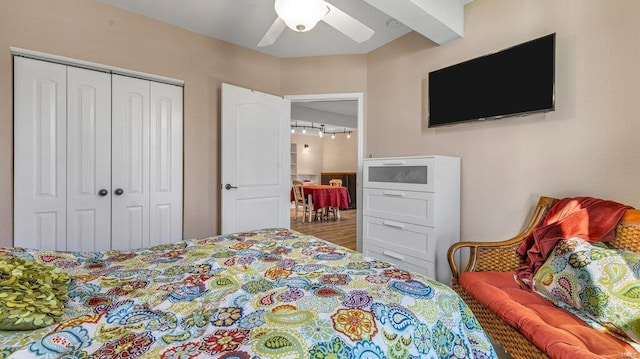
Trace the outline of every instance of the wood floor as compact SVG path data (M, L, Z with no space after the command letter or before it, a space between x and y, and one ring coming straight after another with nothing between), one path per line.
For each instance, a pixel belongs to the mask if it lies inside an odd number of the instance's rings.
M353 209L349 210L341 210L340 213L341 218L336 220L331 219L321 222L314 221L310 222L307 221L303 222L300 214L297 220L294 217L294 211L292 208L291 213L291 229L295 230L299 232L314 236L356 251L356 237L357 215L357 210Z

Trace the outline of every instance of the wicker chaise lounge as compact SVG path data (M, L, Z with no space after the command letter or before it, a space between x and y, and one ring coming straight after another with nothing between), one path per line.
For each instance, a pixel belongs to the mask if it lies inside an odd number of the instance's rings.
M453 277L451 286L466 302L477 317L486 332L514 358L640 358L640 354L625 342L592 328L569 312L556 306L538 294L520 288L513 278L515 271L522 263L522 258L515 252L521 242L536 226L557 200L549 197L541 197L536 207L522 232L510 239L498 242L459 242L449 247L448 258ZM608 244L616 248L640 252L640 210L628 209L616 227L616 239ZM463 271L459 270L454 260L455 253L462 248L469 248L469 259Z

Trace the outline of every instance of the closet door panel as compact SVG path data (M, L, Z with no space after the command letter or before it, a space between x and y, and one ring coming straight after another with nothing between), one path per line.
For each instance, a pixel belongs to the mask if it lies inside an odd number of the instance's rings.
M111 75L106 73L70 67L68 71L67 102L67 226L67 250L80 251L103 251L111 249Z
M150 149L150 245L171 243L182 240L182 208L183 128L182 87L159 83L151 82L151 94Z
M112 249L128 249L145 247L149 246L149 123L150 85L149 81L126 77L113 74L112 79L112 191Z
M66 66L14 56L14 246L52 250L66 250L66 70Z

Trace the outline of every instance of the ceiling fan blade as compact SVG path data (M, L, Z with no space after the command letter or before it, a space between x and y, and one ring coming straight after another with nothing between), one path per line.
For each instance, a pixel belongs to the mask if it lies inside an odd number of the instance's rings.
M374 34L374 30L368 27L341 10L330 4L325 2L329 9L329 11L322 20L355 41L359 43L366 41Z
M257 47L263 47L272 45L277 39L286 27L285 23L279 16L271 26L257 45Z

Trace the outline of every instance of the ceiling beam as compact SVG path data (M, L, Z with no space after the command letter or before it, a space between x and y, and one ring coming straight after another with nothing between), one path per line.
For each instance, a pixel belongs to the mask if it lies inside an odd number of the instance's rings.
M366 2L399 21L408 27L433 41L441 46L464 35L464 6L470 0L363 0Z

